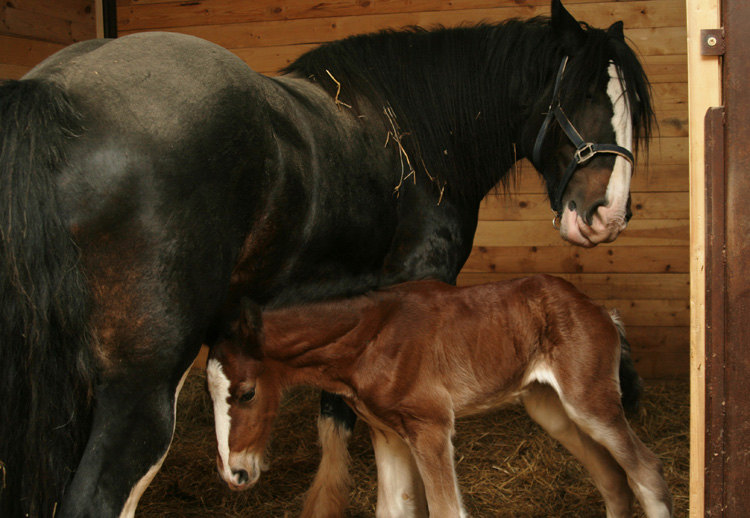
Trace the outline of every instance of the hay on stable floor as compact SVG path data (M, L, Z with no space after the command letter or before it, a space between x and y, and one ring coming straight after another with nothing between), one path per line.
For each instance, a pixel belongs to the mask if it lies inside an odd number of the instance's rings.
M171 450L161 470L142 499L136 517L295 517L300 513L304 492L312 481L319 459L316 424L319 396L315 390L298 389L288 395L276 426L271 447L271 467L254 488L242 493L231 492L217 475L215 467L215 439L210 402L204 388L205 380L202 373L194 372L187 380L179 403L177 429ZM488 415L459 420L455 442L458 477L466 509L474 517L583 517L604 516L604 506L588 475L577 461L527 417L522 407L511 407ZM648 383L639 415L630 418L637 435L663 460L665 475L674 499L676 516L686 516L688 507L689 393L687 381ZM377 493L374 459L366 427L359 422L351 441L353 486L348 517L373 517Z

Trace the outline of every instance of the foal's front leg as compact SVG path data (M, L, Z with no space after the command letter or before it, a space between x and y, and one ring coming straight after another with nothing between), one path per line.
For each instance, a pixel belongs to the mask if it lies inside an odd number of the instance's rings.
M453 426L443 426L430 423L421 423L418 430L410 434L409 444L424 484L430 518L452 518L459 517L463 518L468 516L463 507L454 466L454 453L452 441Z
M376 512L376 518L427 518L427 505L425 500L424 487L417 467L409 446L395 433L370 427L370 434L376 459L378 478L378 494Z

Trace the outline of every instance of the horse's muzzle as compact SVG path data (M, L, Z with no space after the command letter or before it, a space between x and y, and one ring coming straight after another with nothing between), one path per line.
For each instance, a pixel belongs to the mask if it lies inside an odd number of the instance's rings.
M600 205L585 218L576 211L566 207L559 221L559 230L562 238L573 244L584 247L589 248L601 243L613 242L627 226L626 216L621 210L613 209L604 205Z

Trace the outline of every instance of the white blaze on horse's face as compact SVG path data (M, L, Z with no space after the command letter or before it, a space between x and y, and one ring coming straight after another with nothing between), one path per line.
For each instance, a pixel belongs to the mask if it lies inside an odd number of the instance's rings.
M229 413L230 406L228 400L230 396L230 381L224 373L223 369L219 361L215 359L210 359L207 364L206 371L208 389L213 402L216 435L217 441L219 458L221 462L219 468L220 473L223 479L228 482L233 479L229 463L229 436L231 428L231 417Z
M628 160L619 155L615 157L615 162L606 193L607 205L599 210L600 217L605 221L614 221L621 225L618 232L624 230L627 224L625 219L626 207L630 190L630 182L632 174L632 166ZM623 83L618 69L614 64L610 64L608 70L610 78L608 84L607 93L612 102L613 108L612 125L615 133L616 143L632 152L633 140L632 118L626 94L623 89Z
M255 484L258 480L262 471L267 469L264 454L240 448L236 451L232 451L233 441L232 435L233 413L240 420L235 423L235 434L243 435L243 424L242 409L234 408L230 402L232 395L232 382L219 361L213 358L208 361L206 370L208 387L213 403L218 451L217 466L220 476L233 490L244 490Z
M613 241L627 226L626 216L632 172L632 166L629 161L618 155L615 160L605 194L606 204L598 208L592 219L591 225L587 225L576 211L565 206L560 223L560 232L564 239L582 246L592 246L599 243ZM611 101L613 114L611 121L615 136L616 144L632 152L633 138L632 115L619 69L611 63L608 68L609 81L607 87L607 94Z

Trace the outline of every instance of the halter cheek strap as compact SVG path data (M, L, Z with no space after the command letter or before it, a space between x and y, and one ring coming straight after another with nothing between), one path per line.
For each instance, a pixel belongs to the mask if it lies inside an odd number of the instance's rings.
M533 148L532 157L533 162L538 168L541 164L541 152L543 144L553 118L557 121L567 137L575 145L576 150L561 180L558 184L555 194L551 202L553 211L557 214L556 220L562 212L562 200L565 190L577 168L588 161L596 155L601 153L618 155L624 158L633 165L634 159L630 150L618 145L586 142L564 112L560 104L559 89L569 57L565 56L562 61L556 77L551 104L539 131Z

